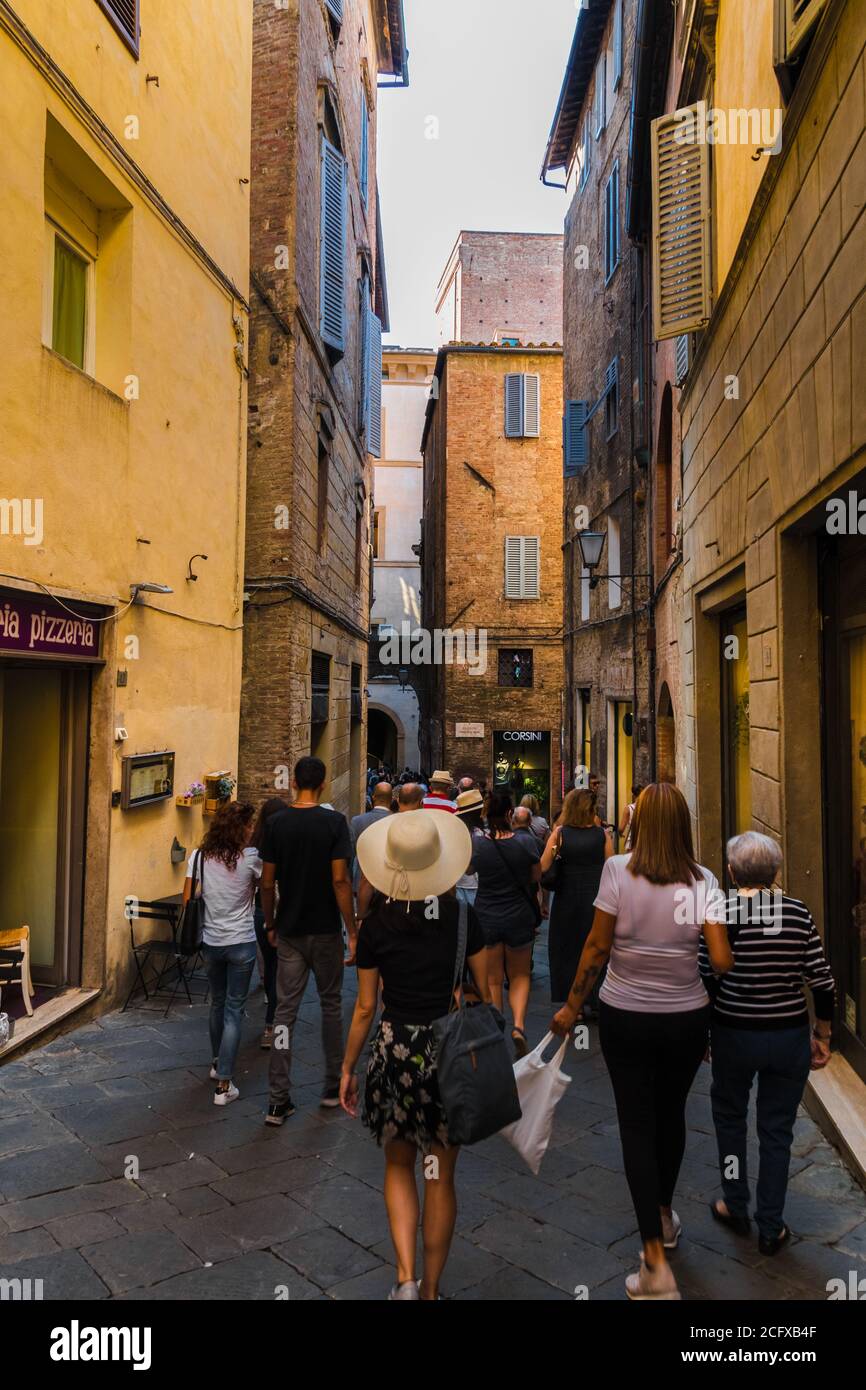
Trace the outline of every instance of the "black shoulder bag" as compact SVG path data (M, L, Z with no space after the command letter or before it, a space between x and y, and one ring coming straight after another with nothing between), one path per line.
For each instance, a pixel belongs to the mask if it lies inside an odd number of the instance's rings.
M192 956L199 950L202 943L204 922L203 871L203 853L199 849L194 857L190 899L184 904L178 931L178 941L181 954L185 956ZM196 895L197 877L200 893Z
M542 913L536 897L517 877L498 843L496 839L491 837L502 861L505 865L509 874L522 895L529 904L533 912L534 924L536 929L540 926L542 919Z
M487 1138L522 1117L510 1052L504 1036L504 1018L492 1005L481 1004L466 1008L461 988L459 1004L455 1004L454 995L463 978L468 932L468 904L463 900L459 904L458 944L449 1012L434 1021L432 1026L436 1044L437 1071L440 1094L446 1118L449 1143L453 1145L473 1144Z

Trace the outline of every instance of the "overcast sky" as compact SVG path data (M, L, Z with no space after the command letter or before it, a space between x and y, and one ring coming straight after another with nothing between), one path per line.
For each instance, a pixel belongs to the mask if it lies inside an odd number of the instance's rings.
M409 88L379 91L378 172L392 329L384 341L409 347L434 346L434 292L459 229L562 232L566 206L564 193L541 185L539 173L579 11L574 0L404 0L409 58Z

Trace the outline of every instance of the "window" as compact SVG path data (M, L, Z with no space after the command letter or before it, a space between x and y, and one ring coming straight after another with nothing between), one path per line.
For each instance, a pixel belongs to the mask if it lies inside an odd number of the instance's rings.
M585 622L590 620L590 570L585 566L581 566L581 621Z
M615 0L614 8L613 27L613 87L615 91L621 83L623 69L623 0Z
M618 410L619 404L618 381L618 359L616 358L607 366L605 380L605 410L606 438L610 439L618 429Z
M115 30L136 57L139 57L139 38L140 34L139 13L139 0L97 0L97 3Z
M536 536L505 536L505 598L522 599L536 599L540 596L539 585L540 557L540 539Z
M618 576L608 580L608 605L610 609L618 608L622 601L621 564L620 525L616 518L608 517L608 571L610 576Z
M344 0L325 0L326 5L330 14L334 31L338 32L343 19Z
M370 123L369 110L365 85L362 80L361 85L361 145L360 168L360 189L362 201L366 209L368 200L369 164L369 127Z
M513 337L497 335L496 341L500 346L511 347L519 347L519 340L517 337Z
M826 4L826 0L775 0L774 27L774 65L786 96L790 93L795 79L788 66L795 62L799 66L802 61L802 52Z
M500 649L498 653L498 683L499 687L522 688L531 688L533 684L533 653L531 649Z
M530 373L506 373L505 378L505 417L504 421L505 437L510 438L540 437L540 375Z
M619 209L619 161L616 160L605 186L604 235L605 281L610 280L619 262L620 254Z
M578 191L582 190L587 182L591 166L591 128L588 114L584 120L579 154L580 170L578 186Z
M380 559L384 557L384 534L385 512L385 508L375 508L373 512L373 529L372 546L374 559Z
M709 143L696 138L697 106L692 106L683 112L666 114L651 123L653 251L653 320L656 340L673 338L705 326L710 316L711 303Z
M350 718L353 723L361 722L362 718L361 666L353 663L351 667L350 678Z
M588 437L587 422L588 402L584 400L571 400L565 402L563 449L564 447L564 465L563 472L565 477L575 476L588 464Z
M342 356L345 346L345 304L346 188L346 161L340 151L322 134L321 143L321 191L320 276L320 331L323 340L336 357Z
M597 140L606 126L606 93L607 71L607 55L606 51L601 54L596 67L594 103L594 133Z
M691 335L683 334L676 337L675 350L675 384L679 386L683 385L688 374L691 355Z
M330 697L330 657L326 654L319 653L314 651L311 655L311 725L326 723L330 717L329 701Z
M61 356L82 370L92 374L94 367L94 260L68 236L47 219L46 224L46 260L43 323L43 341Z

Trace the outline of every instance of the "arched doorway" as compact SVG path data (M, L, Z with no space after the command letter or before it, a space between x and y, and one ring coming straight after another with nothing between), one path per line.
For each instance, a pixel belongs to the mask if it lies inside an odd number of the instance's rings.
M659 693L656 733L657 759L657 781L662 782L676 783L676 736L674 710L668 685L664 682Z
M394 718L385 710L368 705L367 757L369 766L383 765L396 770L399 766L400 747L400 731Z

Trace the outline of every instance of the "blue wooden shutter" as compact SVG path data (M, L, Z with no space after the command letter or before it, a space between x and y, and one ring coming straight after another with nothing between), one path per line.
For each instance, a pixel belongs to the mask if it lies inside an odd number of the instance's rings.
M367 398L366 447L369 454L377 459L381 457L382 373L382 328L381 321L369 307L365 306L367 321L366 337L367 353Z
M505 436L509 438L518 438L523 436L523 376L519 373L506 373L505 378L505 418L504 422Z
M584 400L568 400L565 405L564 426L564 476L574 476L584 468L588 461L587 415L588 402Z
M621 82L623 70L623 0L615 0L613 35L613 86L615 91Z
M346 162L342 154L323 137L321 165L321 237L320 260L320 334L327 345L340 352L345 350L345 259L346 231Z
M369 164L369 112L364 84L362 82L361 87L361 146L360 169L360 182L361 196L365 207L367 206L368 198Z

